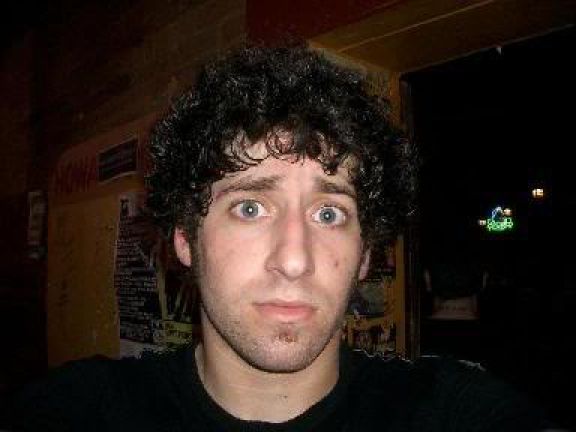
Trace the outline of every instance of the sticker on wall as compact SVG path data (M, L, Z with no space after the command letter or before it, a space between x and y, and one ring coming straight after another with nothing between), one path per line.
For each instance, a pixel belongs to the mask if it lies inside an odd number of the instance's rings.
M28 256L33 259L38 259L44 256L45 250L43 243L45 221L47 208L45 194L41 191L32 191L28 193L28 203L29 211L27 236Z
M98 180L100 183L124 176L132 174L137 171L138 151L138 138L133 138L102 151L98 154Z

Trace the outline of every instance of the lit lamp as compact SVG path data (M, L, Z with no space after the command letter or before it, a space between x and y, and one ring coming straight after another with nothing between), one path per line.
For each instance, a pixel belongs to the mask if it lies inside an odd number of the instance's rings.
M487 222L486 219L479 219L478 221L478 225L481 226L486 226Z
M538 199L542 199L544 196L544 190L541 188L535 188L532 190L532 194L533 198Z
M512 215L512 210L509 208L505 208L502 210L502 214L507 217L513 216Z

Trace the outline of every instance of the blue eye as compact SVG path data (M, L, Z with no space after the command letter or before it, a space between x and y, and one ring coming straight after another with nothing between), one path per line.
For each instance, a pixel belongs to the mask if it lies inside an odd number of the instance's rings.
M243 200L232 207L233 213L237 216L244 219L254 219L260 216L263 216L267 214L262 204L254 200Z
M344 211L337 207L333 206L324 206L317 211L314 215L313 219L317 222L328 225L342 225L346 220L346 215Z

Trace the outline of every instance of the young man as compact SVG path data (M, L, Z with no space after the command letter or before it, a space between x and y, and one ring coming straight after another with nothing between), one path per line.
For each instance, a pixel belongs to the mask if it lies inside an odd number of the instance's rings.
M73 363L30 391L25 398L25 425L28 430L133 431L489 431L540 430L541 418L520 396L477 369L457 362L428 359L415 362L369 358L341 347L341 326L347 303L357 281L367 275L371 250L382 241L391 241L408 208L414 177L408 144L392 128L384 102L366 94L362 79L303 47L287 48L248 48L205 67L195 88L180 99L154 132L151 149L155 168L150 178L149 208L173 239L177 256L201 288L202 343L175 352L119 361L96 359Z

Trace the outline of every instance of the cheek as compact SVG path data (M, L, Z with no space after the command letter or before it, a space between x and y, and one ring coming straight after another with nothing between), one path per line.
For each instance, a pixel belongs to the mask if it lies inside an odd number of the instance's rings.
M206 273L212 280L216 280L225 283L231 278L238 282L244 278L258 260L258 254L260 242L248 239L233 230L227 230L213 230L207 233L203 236L205 264Z
M359 264L361 249L360 243L352 236L348 237L343 235L332 238L328 241L324 240L319 242L320 247L319 251L323 256L322 261L326 262L325 266L331 271L334 272L334 276L342 277L344 275L354 274Z
M331 302L339 304L348 295L357 272L358 264L356 254L344 254L342 250L332 249L328 249L330 252L324 255L325 265L317 268L317 277L321 282L322 286L327 287L326 295L332 298Z
M234 243L231 239L222 238L218 238L218 236L213 236L205 238L204 248L205 266L208 273L212 276L217 276L227 271L230 267L234 265L233 259L234 259L233 253Z

